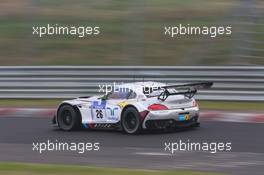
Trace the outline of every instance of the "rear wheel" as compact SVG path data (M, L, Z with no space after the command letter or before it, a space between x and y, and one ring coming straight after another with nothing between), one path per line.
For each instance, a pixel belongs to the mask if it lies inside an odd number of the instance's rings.
M76 130L74 129L79 129L81 125L81 118L78 111L77 111L70 105L63 105L63 106L59 108L57 122L58 120L58 125L60 129L67 131Z
M141 129L141 123L139 118L139 114L137 110L133 107L128 107L123 113L121 122L123 131L129 134L134 134L138 133Z

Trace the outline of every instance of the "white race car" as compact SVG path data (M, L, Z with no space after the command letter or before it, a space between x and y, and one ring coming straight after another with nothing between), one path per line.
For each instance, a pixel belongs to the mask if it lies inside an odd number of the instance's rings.
M188 84L174 85L167 85L163 83L155 82L138 82L134 83L129 83L118 86L110 92L102 96L84 97L80 97L76 99L63 101L58 108L52 122L62 130L70 131L81 127L88 128L110 128L123 130L125 133L134 134L145 129L161 129L174 128L182 126L188 127L193 126L199 126L199 108L197 103L193 97L197 90L203 88L209 88L214 84L211 82L205 82Z

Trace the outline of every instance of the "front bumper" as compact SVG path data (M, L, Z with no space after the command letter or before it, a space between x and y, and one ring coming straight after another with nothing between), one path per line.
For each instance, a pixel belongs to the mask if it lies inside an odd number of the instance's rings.
M191 107L193 108L177 109L170 110L154 111L150 111L146 117L142 125L143 129L160 129L170 127L186 127L196 125L198 122L199 124L199 108L197 107ZM189 119L183 121L179 120L179 115L181 115L182 114L187 114L189 115Z

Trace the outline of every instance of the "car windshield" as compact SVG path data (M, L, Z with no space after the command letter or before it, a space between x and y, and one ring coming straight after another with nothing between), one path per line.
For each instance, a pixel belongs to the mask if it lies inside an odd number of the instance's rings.
M122 88L120 89L116 89L108 94L107 98L110 99L127 99L131 93L131 90L127 88Z

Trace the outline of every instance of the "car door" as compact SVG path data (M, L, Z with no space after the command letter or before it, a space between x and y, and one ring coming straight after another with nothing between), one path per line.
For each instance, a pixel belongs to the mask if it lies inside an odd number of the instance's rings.
M107 104L106 100L100 99L97 100L92 102L91 105L91 115L93 123L105 123L107 121L106 110L106 102Z
M119 121L119 117L121 112L121 108L117 105L120 100L110 100L112 101L108 101L106 105L106 109L105 113L106 111L107 122L110 123L115 123Z
M128 100L130 95L133 91L128 88L122 88L120 89L116 89L108 94L105 106L105 113L106 121L109 123L117 123L120 119L121 112L121 108L120 105L117 105L121 102L123 102ZM134 93L132 94L134 95ZM134 96L132 97L134 98Z

